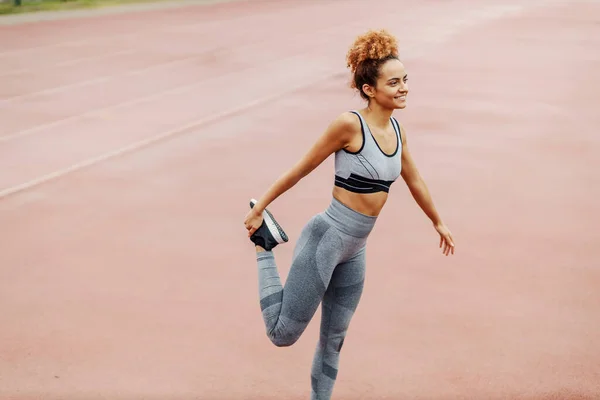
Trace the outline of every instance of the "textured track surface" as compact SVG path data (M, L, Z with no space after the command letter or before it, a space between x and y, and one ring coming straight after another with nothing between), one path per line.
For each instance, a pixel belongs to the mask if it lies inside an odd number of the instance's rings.
M242 223L251 197L259 197L271 182L298 159L337 114L362 104L350 90L343 56L356 35L370 28L386 27L398 36L410 80L409 108L396 114L407 130L410 148L458 245L455 257L442 257L435 232L401 183L397 184L369 242L367 286L344 347L334 399L454 400L463 399L597 399L600 395L600 249L598 191L600 187L598 88L600 81L600 4L592 2L478 1L268 1L260 0L0 27L0 399L306 399L310 388L310 364L318 333L318 315L295 347L274 348L265 336L258 301L254 252ZM290 236L290 243L277 249L278 264L285 279L295 240L306 220L329 204L333 173L332 158L270 207Z

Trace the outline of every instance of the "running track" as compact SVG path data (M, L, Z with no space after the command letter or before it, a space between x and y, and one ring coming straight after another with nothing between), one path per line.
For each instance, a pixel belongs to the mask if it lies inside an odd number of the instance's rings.
M343 55L355 36L369 28L387 27L401 39L401 53L410 75L409 109L397 114L407 130L411 148L441 213L457 238L457 255L445 259L437 248L438 236L399 182L369 242L367 286L344 347L335 399L451 400L466 399L596 399L600 397L600 281L599 184L600 4L590 1L460 0L438 1L251 1L0 27L0 399L307 399L310 364L317 338L319 314L295 347L276 349L265 336L258 303L254 254L242 223L250 196L259 196L275 178L299 158L336 114L362 104L348 88ZM305 221L328 205L333 175L331 159L271 206L295 242ZM278 248L277 258L285 279L294 244Z

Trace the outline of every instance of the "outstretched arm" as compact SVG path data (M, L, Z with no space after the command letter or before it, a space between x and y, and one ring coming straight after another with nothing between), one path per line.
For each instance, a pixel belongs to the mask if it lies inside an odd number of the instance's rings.
M333 153L347 146L353 138L356 122L348 113L344 113L335 119L304 156L290 169L280 176L259 200L246 217L245 223L249 236L253 234L255 230L259 228L262 222L262 213L269 204L284 193L290 189L322 163L328 157Z
M408 148L406 136L403 127L401 130L403 144L402 153L402 177L406 183L414 199L427 216L432 222L436 230L440 236L440 248L443 248L443 252L446 256L450 253L454 254L454 242L450 231L444 224L435 207L432 198L425 182L421 176L412 157Z

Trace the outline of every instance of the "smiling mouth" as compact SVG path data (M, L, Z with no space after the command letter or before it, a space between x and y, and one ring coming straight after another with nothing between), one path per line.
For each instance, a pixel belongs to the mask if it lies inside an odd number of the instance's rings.
M398 100L406 100L406 95L403 95L399 96L395 96L394 98Z

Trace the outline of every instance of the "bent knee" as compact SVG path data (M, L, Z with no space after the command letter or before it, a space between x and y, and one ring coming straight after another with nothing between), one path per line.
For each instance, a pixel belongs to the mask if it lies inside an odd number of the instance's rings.
M273 344L277 347L287 347L291 346L297 342L300 336L300 335L294 333L286 332L275 331L267 332L267 335Z
M287 347L291 346L297 342L298 338L296 337L289 336L277 337L273 337L272 335L268 335L272 343L277 347Z

